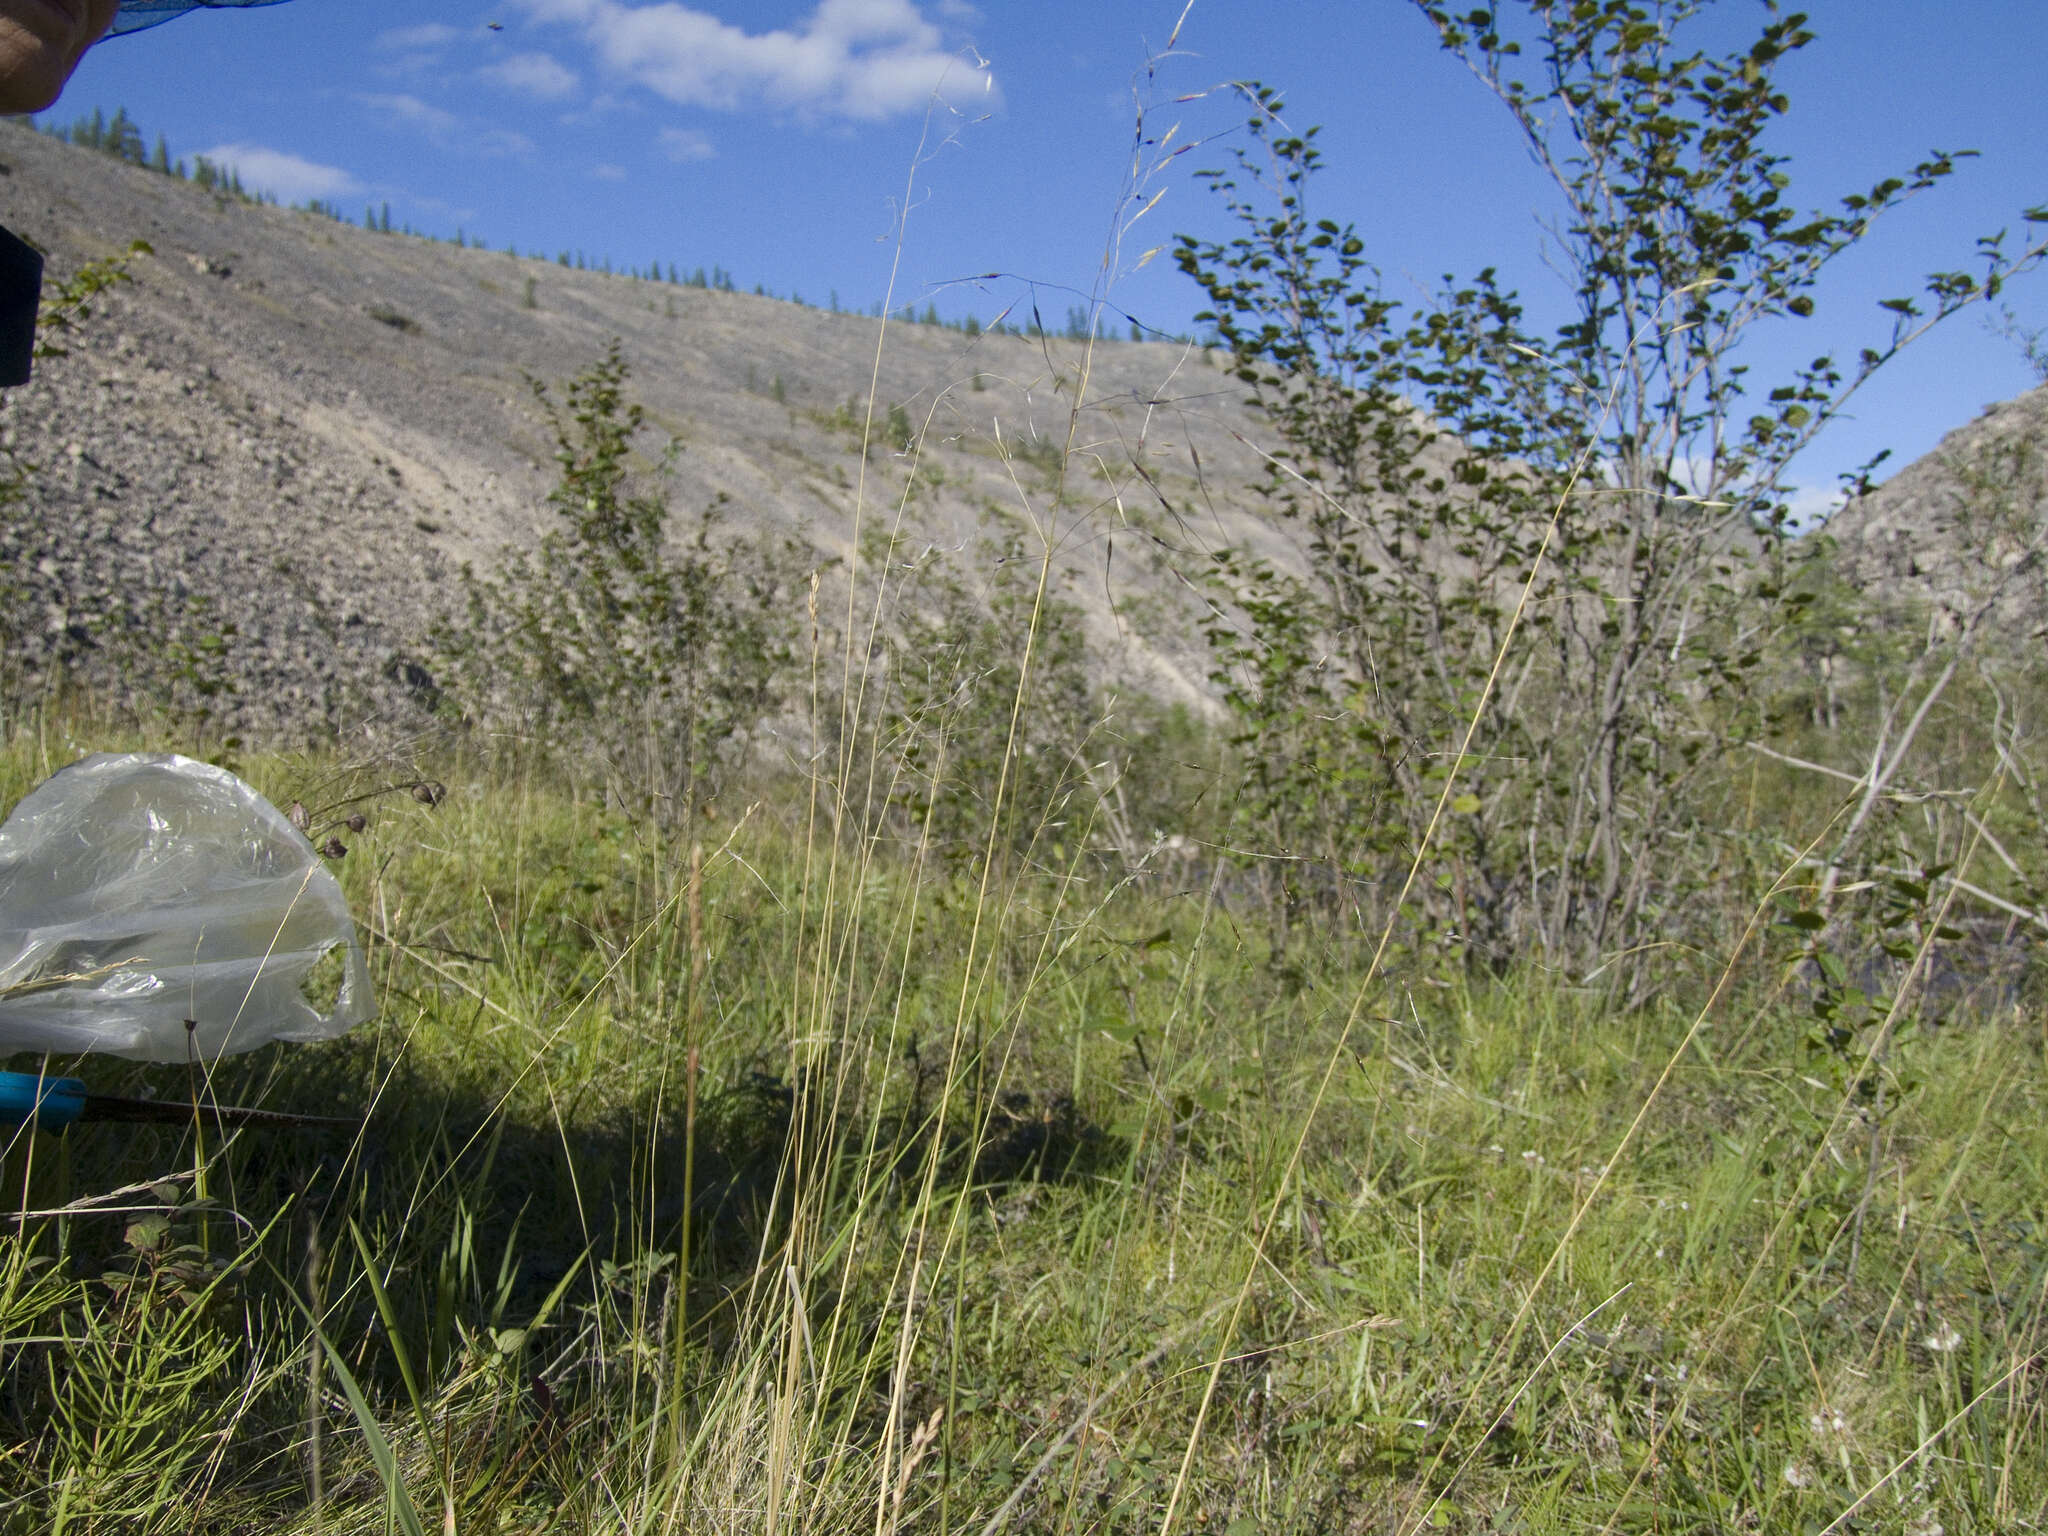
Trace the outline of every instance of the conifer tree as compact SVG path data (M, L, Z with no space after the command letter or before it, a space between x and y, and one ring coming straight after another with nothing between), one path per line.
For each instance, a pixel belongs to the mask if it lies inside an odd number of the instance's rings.
M154 150L149 163L151 169L168 175L172 169L165 136L160 133L157 137Z
M123 107L119 108L109 127L109 141L106 146L109 152L130 163L140 166L147 164L147 153L139 128Z

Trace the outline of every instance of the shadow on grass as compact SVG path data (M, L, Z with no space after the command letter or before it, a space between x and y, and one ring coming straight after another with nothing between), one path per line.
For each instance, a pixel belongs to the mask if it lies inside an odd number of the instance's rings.
M155 1184L175 1183L187 1218L199 1193L222 1214L211 1240L260 1250L245 1254L248 1286L279 1291L302 1284L308 1243L320 1242L345 1274L357 1268L348 1226L363 1233L398 1311L446 1314L449 1267L473 1301L502 1318L522 1319L581 1264L590 1272L567 1296L583 1302L603 1267L624 1268L679 1249L686 1205L690 1216L693 1291L730 1296L778 1246L789 1217L789 1170L805 1165L808 1202L860 1199L887 1213L913 1204L935 1157L934 1187L943 1197L966 1189L992 1202L1011 1186L1091 1177L1122 1166L1124 1144L1079 1114L1066 1094L1009 1087L978 1095L959 1083L941 1120L921 1079L876 1110L874 1093L844 1092L743 1068L701 1080L692 1138L677 1084L663 1098L588 1108L562 1103L554 1120L525 1120L504 1108L501 1085L447 1080L379 1061L373 1035L313 1047L273 1046L221 1064L210 1085L213 1102L326 1117L371 1107L360 1134L328 1128L242 1130L224 1138L213 1126L80 1124L62 1140L38 1135L25 1191L14 1157L11 1204L72 1215L29 1221L30 1240L78 1275L98 1275L133 1255L132 1229ZM91 1091L187 1103L208 1091L183 1067L96 1060L50 1070L85 1072ZM353 1332L372 1324L366 1295L349 1309ZM208 1165L202 1180L193 1175L202 1148Z

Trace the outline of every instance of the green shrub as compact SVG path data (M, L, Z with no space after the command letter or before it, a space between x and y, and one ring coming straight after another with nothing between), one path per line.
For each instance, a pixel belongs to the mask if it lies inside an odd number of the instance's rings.
M728 503L722 494L701 512L679 549L669 545L670 511L664 481L679 447L672 441L647 474L633 469L633 443L644 428L644 408L625 399L626 366L616 339L600 360L570 383L560 403L542 381L529 381L555 438L560 479L547 499L559 521L534 550L509 549L496 575L463 568L465 614L439 632L440 646L455 664L458 705L473 722L505 724L551 750L586 745L606 761L614 784L666 816L682 817L716 791L719 774L743 756L748 734L774 706L794 633L787 579L811 564L799 541L767 535L725 537Z
M1064 843L1085 838L1094 813L1085 749L1100 713L1089 674L1081 614L1072 605L1050 597L1040 600L1020 549L1012 545L980 589L946 574L927 576L914 608L900 618L898 648L889 658L889 697L883 733L899 771L897 803L946 860L973 861L991 844L1026 851L1043 838Z
M1383 280L1357 227L1309 213L1322 189L1316 131L1288 128L1277 95L1251 85L1250 143L1230 169L1206 173L1239 223L1235 239L1180 238L1179 263L1212 304L1203 314L1279 437L1266 490L1307 557L1302 574L1227 552L1213 573L1229 608L1211 629L1220 684L1257 775L1246 802L1249 833L1307 856L1329 910L1358 912L1374 930L1394 920L1490 963L1533 947L1562 961L1652 954L1675 936L1711 928L1731 846L1706 819L1701 783L1773 724L1756 706L1766 661L1799 625L1789 504L1793 463L1869 377L1924 333L2042 262L2043 240L1978 242L1979 272L1932 273L1918 295L1886 300L1868 345L1853 358L1824 356L1768 379L1748 369L1755 336L1795 331L1814 309L1821 276L1906 200L1945 181L1959 157L1939 154L1822 212L1800 213L1769 132L1788 106L1776 73L1813 38L1801 15L1768 18L1748 46L1714 58L1687 40L1705 7L1526 4L1467 12L1416 0L1441 41L1495 93L1552 183L1570 290L1568 320L1546 334L1492 267L1413 299Z

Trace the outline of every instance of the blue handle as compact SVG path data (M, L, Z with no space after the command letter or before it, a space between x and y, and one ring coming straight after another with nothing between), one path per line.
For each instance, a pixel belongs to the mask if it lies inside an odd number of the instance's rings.
M19 1125L33 1118L40 1129L59 1134L80 1119L85 1107L86 1087L82 1081L74 1078L48 1078L36 1074L0 1072L0 1124L11 1122Z

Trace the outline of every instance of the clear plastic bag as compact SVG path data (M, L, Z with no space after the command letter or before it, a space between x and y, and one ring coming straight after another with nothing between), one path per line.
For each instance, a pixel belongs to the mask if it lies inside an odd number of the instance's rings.
M228 770L170 754L98 754L63 769L25 797L0 829L0 1052L103 1053L155 1061L211 1060L268 1042L330 1039L372 1016L372 984L341 887L307 840L274 806ZM305 994L316 967L336 949L341 953L321 972L333 995L318 1004Z

